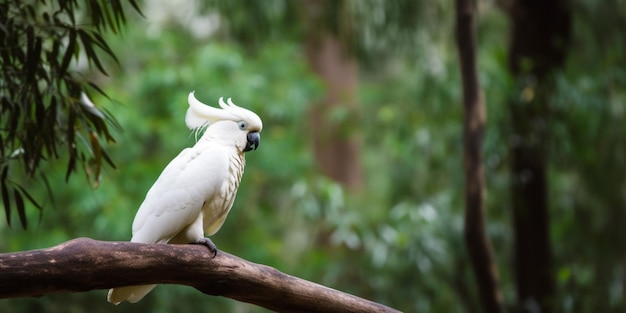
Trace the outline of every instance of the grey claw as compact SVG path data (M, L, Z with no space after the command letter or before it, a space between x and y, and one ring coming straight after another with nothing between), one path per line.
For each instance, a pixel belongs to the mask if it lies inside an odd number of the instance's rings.
M206 246L212 253L213 251L213 258L215 258L218 250L215 244L208 238L200 238L190 243L193 244L197 244Z

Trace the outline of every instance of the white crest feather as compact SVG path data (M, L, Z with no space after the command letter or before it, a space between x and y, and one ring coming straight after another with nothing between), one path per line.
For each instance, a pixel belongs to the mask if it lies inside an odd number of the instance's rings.
M249 123L255 124L260 130L262 127L262 120L253 112L234 104L231 98L228 98L225 103L223 97L219 98L218 103L221 109L209 106L201 102L195 98L194 91L191 91L188 97L189 108L187 112L185 120L188 127L195 130L200 128L203 129L220 120L229 120L236 121L245 120Z
M222 109L227 109L228 107L226 103L224 103L223 98L224 97L220 97L219 100L219 104ZM230 98L229 99L230 101Z

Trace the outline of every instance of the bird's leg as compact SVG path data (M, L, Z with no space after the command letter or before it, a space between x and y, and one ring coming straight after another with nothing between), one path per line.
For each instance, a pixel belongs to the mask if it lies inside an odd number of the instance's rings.
M217 250L218 252L216 245L208 238L203 238L205 237L194 240L191 244L197 244L206 246L213 254L213 259L217 254Z

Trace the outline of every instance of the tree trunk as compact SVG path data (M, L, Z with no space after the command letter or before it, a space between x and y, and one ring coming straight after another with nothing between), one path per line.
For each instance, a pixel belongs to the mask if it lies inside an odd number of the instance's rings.
M341 24L341 13L330 13L340 4L327 1L304 1L304 11L307 29L306 48L306 53L309 64L314 73L320 77L326 89L326 95L321 101L314 103L310 115L311 132L313 137L314 151L317 162L324 174L350 189L358 189L362 186L361 145L358 135L358 107L356 103L356 96L358 77L358 63L355 58L348 50L349 43L338 32L351 32L351 30L332 30L330 25Z
M564 64L567 45L570 33L570 12L561 0L542 1L515 0L510 11L512 26L509 67L517 82L518 88L511 101L512 137L510 144L511 166L514 245L515 274L518 304L522 310L548 312L552 311L552 303L554 295L554 282L552 268L548 204L548 192L546 156L549 119L548 99L552 86L552 74Z
M476 48L473 18L475 13L475 3L471 0L456 0L456 34L461 70L463 90L464 126L464 159L465 181L465 240L473 270L477 281L479 293L484 312L505 312L503 300L499 285L497 267L494 261L491 243L486 234L485 219L485 200L486 186L482 153L486 116L476 66Z
M253 263L221 251L214 259L209 250L199 245L143 244L124 242L105 242L79 238L48 249L0 254L0 298L38 296L51 293L84 291L124 286L161 283L166 284L183 284L191 286L206 294L227 297L282 312L399 312L388 307L282 273L273 268ZM105 301L105 293L101 301Z

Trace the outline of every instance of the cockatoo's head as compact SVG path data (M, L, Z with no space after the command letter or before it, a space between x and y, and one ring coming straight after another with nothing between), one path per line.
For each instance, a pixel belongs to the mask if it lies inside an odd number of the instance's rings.
M225 104L222 97L219 100L219 105L221 109L215 108L204 104L196 99L193 90L188 97L189 108L186 114L186 124L191 129L207 128L203 136L226 145L235 145L241 152L245 152L258 149L260 141L260 132L262 129L262 122L258 115L253 112L235 105L229 98Z

